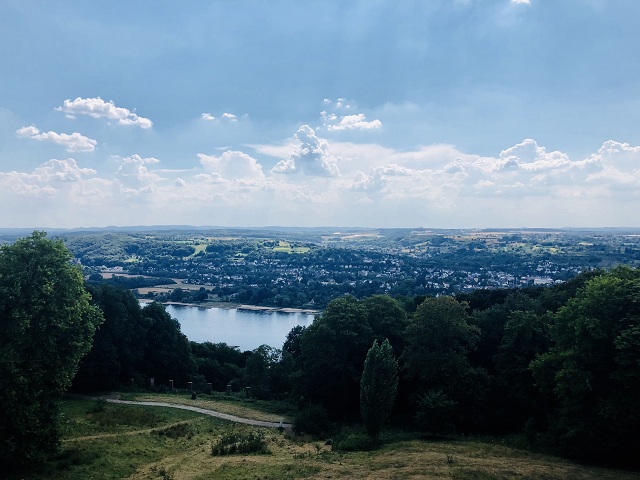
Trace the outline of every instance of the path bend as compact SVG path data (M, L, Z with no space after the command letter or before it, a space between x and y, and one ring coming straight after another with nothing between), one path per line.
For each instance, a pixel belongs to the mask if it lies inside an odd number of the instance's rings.
M250 419L202 408L188 405L176 404L165 402L143 401L130 401L107 398L106 401L112 403L135 405L153 406L175 408L192 411L233 422L264 427L291 429L293 424L281 422L270 422Z

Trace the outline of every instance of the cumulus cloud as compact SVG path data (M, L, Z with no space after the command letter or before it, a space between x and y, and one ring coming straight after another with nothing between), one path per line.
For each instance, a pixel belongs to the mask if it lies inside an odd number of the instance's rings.
M211 121L215 120L215 117L209 113L202 113L201 116L201 118L207 121Z
M197 155L202 165L206 171L220 179L231 180L260 180L264 179L264 173L262 167L256 159L240 151L227 151L219 156L213 156L200 153Z
M516 4L529 4L532 2L529 0L511 0L511 3Z
M78 97L74 100L68 99L64 101L62 106L56 108L56 110L66 113L69 117L73 118L77 115L87 115L94 118L106 118L110 120L115 120L120 125L135 125L145 129L151 128L153 124L150 119L138 116L136 113L124 108L115 106L113 101L106 102L99 97L91 98L84 98Z
M65 147L68 152L87 152L94 151L97 141L84 136L79 133L75 132L71 134L61 133L57 133L52 131L46 132L42 132L34 126L22 127L16 131L16 135L21 138L28 138L41 141L48 141Z
M354 102L350 102L344 98L340 98L334 102L329 99L324 99L323 104L328 109L321 112L322 126L329 131L335 131L358 130L360 131L377 129L382 126L382 122L377 119L368 122L364 113L353 113L357 107Z
M361 113L360 114L348 115L340 117L334 114L327 114L327 112L321 112L326 128L330 131L357 130L367 130L380 128L382 124L380 120L367 121L365 115Z
M301 173L309 176L332 177L337 176L340 174L337 164L337 158L331 155L328 142L315 134L314 130L307 125L302 125L295 134L295 137L300 143L296 151L292 154L290 158L279 162L271 169L272 173L285 174Z
M130 188L144 188L154 184L163 178L156 173L149 170L147 166L159 163L158 159L152 157L144 158L137 154L127 157L113 156L120 164L116 171L116 174L120 182Z
M80 168L72 157L64 160L51 159L35 169L34 173L40 181L46 182L49 181L72 182L76 182L87 176L95 175L98 171L88 168Z
M32 172L19 172L15 171L5 172L0 172L0 189L6 192L10 191L19 196L36 197L50 197L57 194L62 190L73 189L77 185L91 181L91 177L97 174L96 170L79 167L73 158L68 158L63 160L51 159L35 168Z
M221 118L233 122L237 122L238 120L237 116L233 114L224 112L221 117Z

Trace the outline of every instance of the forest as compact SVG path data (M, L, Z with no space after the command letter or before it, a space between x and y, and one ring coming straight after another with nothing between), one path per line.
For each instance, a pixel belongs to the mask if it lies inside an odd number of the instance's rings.
M450 435L518 436L525 448L611 465L637 466L640 443L640 298L640 270L626 266L584 272L567 281L550 286L470 291L452 295L402 297L380 294L357 298L348 294L332 300L310 327L293 327L283 345L263 345L252 351L242 351L222 343L191 343L159 302L142 307L131 291L117 285L85 283L62 242L49 240L36 232L31 237L2 248L0 256L0 394L3 461L31 461L45 456L58 437L55 401L66 389L80 393L120 390L155 390L186 389L189 381L198 395L222 392L290 403L297 409L294 429L323 438L331 436L344 425L352 425L364 420L373 440L382 428L406 428L428 438L445 438ZM377 388L391 399L382 407L366 399L367 388ZM380 375L387 375L388 381L375 382ZM384 386L394 384L393 393Z

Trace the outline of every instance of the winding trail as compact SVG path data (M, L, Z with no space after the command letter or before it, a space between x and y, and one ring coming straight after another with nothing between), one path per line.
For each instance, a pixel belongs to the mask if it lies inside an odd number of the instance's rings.
M250 419L202 408L194 406L163 402L145 401L130 401L107 398L106 401L110 403L151 406L175 408L192 411L233 422L264 427L292 429L292 424L281 422L270 422Z

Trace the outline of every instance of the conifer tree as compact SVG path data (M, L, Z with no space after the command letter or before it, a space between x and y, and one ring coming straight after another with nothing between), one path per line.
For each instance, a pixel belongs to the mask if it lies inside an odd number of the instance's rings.
M360 410L367 432L375 443L377 444L380 432L394 404L397 392L398 380L398 365L389 341L385 339L380 346L375 340L366 357L363 372L361 379L360 398Z

